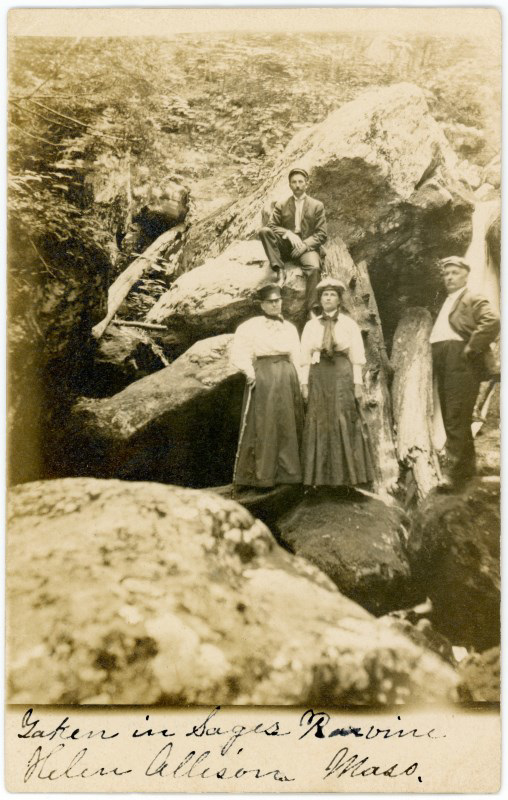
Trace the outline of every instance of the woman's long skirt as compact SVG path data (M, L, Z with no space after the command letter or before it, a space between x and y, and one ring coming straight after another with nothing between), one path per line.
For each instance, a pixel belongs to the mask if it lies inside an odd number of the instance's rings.
M369 482L375 478L372 451L366 424L360 416L354 394L353 372L351 363L344 353L336 353L333 359L322 357L320 362L310 366L308 408L305 423L303 442L303 456L304 484L311 486L352 486Z
M249 387L245 390L241 421L239 446L234 480L235 484L256 487L269 487L279 484L302 483L300 452L303 426L303 407L299 382L294 366L286 356L268 356L258 358L255 365L256 383L246 412Z

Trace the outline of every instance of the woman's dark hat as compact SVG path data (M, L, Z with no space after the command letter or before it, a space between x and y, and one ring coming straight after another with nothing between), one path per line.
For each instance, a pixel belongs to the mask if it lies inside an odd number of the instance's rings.
M290 171L288 177L289 181L294 174L302 174L307 181L309 178L308 172L304 169L300 167L293 167Z
M469 264L463 258L456 256L452 256L440 260L440 266L444 269L448 266L454 266L459 267L470 272L471 268Z
M258 299L262 302L268 300L277 299L281 299L281 291L279 286L273 283L269 283L262 286L258 291Z

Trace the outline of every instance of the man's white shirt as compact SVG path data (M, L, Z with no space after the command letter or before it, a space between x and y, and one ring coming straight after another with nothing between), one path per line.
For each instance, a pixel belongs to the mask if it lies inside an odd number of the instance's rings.
M300 234L301 230L301 223L303 211L303 207L306 195L305 194L298 198L295 197L295 232Z
M430 344L438 342L453 340L463 341L462 337L452 328L449 322L449 316L453 307L458 299L468 287L463 287L448 295L438 315L430 335Z

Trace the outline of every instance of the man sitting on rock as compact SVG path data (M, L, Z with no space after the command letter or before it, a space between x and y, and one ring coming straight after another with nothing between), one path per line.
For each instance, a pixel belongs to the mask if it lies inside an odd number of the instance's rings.
M272 269L277 273L280 285L284 283L285 275L285 262L290 259L301 267L306 279L306 292L305 305L308 313L318 305L316 287L320 279L320 247L327 241L327 231L325 213L323 203L306 195L308 174L303 168L295 167L289 171L289 183L293 194L284 202L275 204L270 218L266 227L261 228L259 235Z
M446 436L446 454L445 477L441 488L446 489L458 486L466 479L475 474L475 457L474 442L471 429L473 412L481 381L486 378L486 357L490 350L490 345L498 335L500 326L499 317L485 297L471 293L466 287L470 268L464 259L454 256L442 260L445 287L448 295L438 315L430 336L434 373L436 377L443 420Z

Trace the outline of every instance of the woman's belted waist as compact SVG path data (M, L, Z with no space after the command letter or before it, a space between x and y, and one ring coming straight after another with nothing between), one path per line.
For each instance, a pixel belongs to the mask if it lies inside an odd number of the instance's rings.
M334 359L338 357L342 357L349 358L348 350L335 350L334 349L332 358ZM319 355L323 358L330 358L326 353L325 351L321 350Z
M290 359L289 354L276 354L272 355L263 355L255 357L258 360L269 360L274 363L281 361L289 361Z

